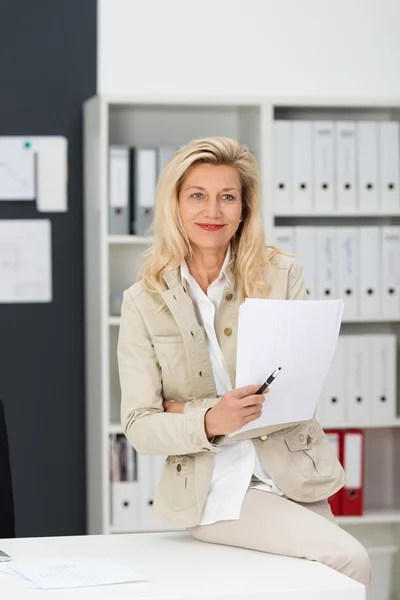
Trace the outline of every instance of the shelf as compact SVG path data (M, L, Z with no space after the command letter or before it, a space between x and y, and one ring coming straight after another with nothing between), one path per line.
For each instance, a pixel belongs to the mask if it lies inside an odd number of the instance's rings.
M120 325L121 317L116 316L113 316L109 317L109 325L112 326L118 326Z
M400 510L386 509L381 509L377 510L367 510L363 516L342 516L336 518L339 525L360 525L394 523L400 523Z
M119 423L113 423L109 425L108 430L109 434L123 434L123 428L121 424Z
M181 527L175 527L167 522L164 523L159 528L153 527L155 528L147 528L133 529L135 528L130 529L126 528L116 527L112 525L109 525L108 530L110 534L123 534L146 533L157 533L162 532L164 533L181 531L185 528Z
M386 422L375 423L367 422L362 422L356 423L352 422L346 423L336 423L338 424L330 423L325 423L319 419L320 426L325 430L340 429L375 429L396 428L400 427L400 419L399 418Z
M363 516L336 517L337 523L342 526L352 526L356 525L360 526L365 525L372 525L400 523L400 510L388 510L366 511ZM143 532L142 530L136 530L119 528L109 525L109 532L112 534L126 534L130 533ZM166 524L166 529L160 529L157 531L177 531L173 527ZM154 529L150 532L157 532Z
M359 316L344 318L341 323L381 323L400 322L400 315L393 315L389 316Z
M359 316L361 317L344 318L342 322L344 324L367 323L387 323L400 322L400 315L396 316L379 316L373 317L365 316L366 317ZM109 326L120 326L120 317L111 316L113 317L109 317Z
M359 217L376 218L389 218L400 217L400 210L398 211L385 212L383 211L369 211L371 212L361 211L343 212L335 211L317 212L319 211L305 212L299 212L293 211L280 213L282 212L277 211L272 214L276 218L321 218L326 217L349 218Z
M384 423L354 423L326 424L320 421L321 426L324 430L339 429L374 429L395 428L400 427L400 418L392 421ZM123 430L122 425L117 423L113 423L109 425L109 433L118 434L122 434Z
M113 236L111 235L107 237L108 244L113 245L134 245L147 246L153 244L153 237L149 236L124 235L115 235Z

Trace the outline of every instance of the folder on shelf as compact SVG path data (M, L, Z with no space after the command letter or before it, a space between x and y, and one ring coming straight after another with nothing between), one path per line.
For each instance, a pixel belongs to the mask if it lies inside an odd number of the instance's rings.
M133 212L133 223L132 230L135 235L145 235L148 231L152 223L154 211L156 185L157 177L157 150L154 148L135 148L133 152L134 159L133 162L133 179L134 183L132 191Z
M368 336L358 335L342 336L345 341L346 383L346 422L354 424L363 424L370 421L371 378L370 344Z
M373 226L363 226L359 228L359 273L360 315L365 316L375 316L381 314L381 275L382 271L381 250L381 241L380 228Z
M344 319L357 316L358 312L358 251L358 231L356 227L343 227L338 227L336 231L337 235L337 257L338 295L344 300Z
M343 432L339 430L325 430L325 433L329 441L333 447L336 455L338 459L342 464L343 460ZM342 513L342 490L340 490L332 496L328 498L331 509L334 516L340 516Z
M295 229L292 227L279 226L273 228L274 245L285 252L290 253L294 253L294 248L295 240L294 242Z
M347 480L342 492L342 514L345 516L361 516L363 512L364 469L364 434L362 430L347 430L343 432L343 467L347 476Z
M357 208L356 162L356 127L354 121L338 121L335 128L336 132L335 138L336 140L336 174L337 196L337 208L339 212L354 212Z
M314 165L315 163L314 173L315 208L317 212L331 212L335 209L334 168L334 129L332 121L314 121L313 126L314 150Z
M357 127L357 146L358 170L359 209L363 212L374 211L378 211L379 207L378 196L378 124L375 122L358 122Z
M313 208L313 146L312 123L308 121L298 121L294 120L292 123L292 153L293 211L296 213L310 213Z
M138 481L111 482L111 522L114 529L122 531L134 531L139 529L140 522L139 485Z
M273 142L272 157L273 165L274 197L273 199L275 212L280 213L289 213L292 209L292 128L291 121L281 120L277 120L273 122Z
M370 336L371 370L371 417L373 423L388 423L393 422L396 417L396 368L397 362L396 349L396 335L392 334Z
M319 418L324 425L331 426L340 426L344 424L346 419L346 415L345 411L346 405L346 366L345 339L341 336L339 336L332 361L321 395L319 403Z
M157 180L160 175L178 148L174 146L161 146L157 148Z
M109 231L110 235L128 235L130 231L129 196L130 168L129 153L129 149L125 147L111 146L109 150Z
M382 237L382 314L388 316L400 316L400 227L388 226L381 229Z
M315 227L295 227L295 234L294 251L296 254L296 260L298 261L304 272L304 277L308 295L310 299L316 299L316 263L315 234Z
M317 290L316 295L318 299L332 299L337 297L337 261L336 238L336 231L334 227L318 227L316 230L316 240Z
M140 530L151 530L162 529L166 526L154 515L153 507L155 492L158 485L165 462L165 457L161 456L145 455L138 455L139 496Z
M378 124L379 130L379 146L380 196L380 207L383 212L396 212L400 211L400 183L399 179L400 159L400 152L399 148L400 138L399 122L382 122Z

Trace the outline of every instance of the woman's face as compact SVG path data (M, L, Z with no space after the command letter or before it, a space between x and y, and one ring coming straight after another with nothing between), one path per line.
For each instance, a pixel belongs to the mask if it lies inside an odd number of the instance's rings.
M242 213L242 200L240 179L238 174L234 168L229 166L204 164L199 163L192 168L181 186L179 197L179 206L181 219L186 233L192 244L200 248L209 249L226 248L239 226Z

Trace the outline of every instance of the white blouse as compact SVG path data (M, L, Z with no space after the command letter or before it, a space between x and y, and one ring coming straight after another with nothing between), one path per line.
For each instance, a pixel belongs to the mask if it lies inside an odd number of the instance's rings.
M251 487L282 495L269 476L257 455L254 443L250 440L232 441L226 440L220 452L213 455L214 463L212 477L209 492L200 522L201 525L207 525L223 520L235 520L239 518L242 504L247 491ZM217 338L214 324L216 311L218 310L226 284L229 283L225 271L230 258L229 248L219 276L208 288L206 295L190 273L185 261L181 266L181 278L188 283L187 290L192 299L199 324L203 325L207 338L207 342L218 398L232 388L229 376Z

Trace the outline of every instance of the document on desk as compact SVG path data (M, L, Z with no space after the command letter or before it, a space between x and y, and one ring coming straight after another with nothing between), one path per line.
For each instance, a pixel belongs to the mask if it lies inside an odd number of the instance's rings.
M272 382L266 395L261 416L232 435L270 426L295 423L313 418L315 411L334 353L340 328L344 305L341 300L274 300L248 299L241 305L239 313L236 388L251 384L262 384L277 368L282 367L278 377Z
M12 561L7 564L7 568L13 571L16 575L24 578L38 588L43 589L60 589L112 585L144 581L148 579L135 570L103 558L97 559L89 559L85 558L73 559L61 557L53 557L37 559Z

